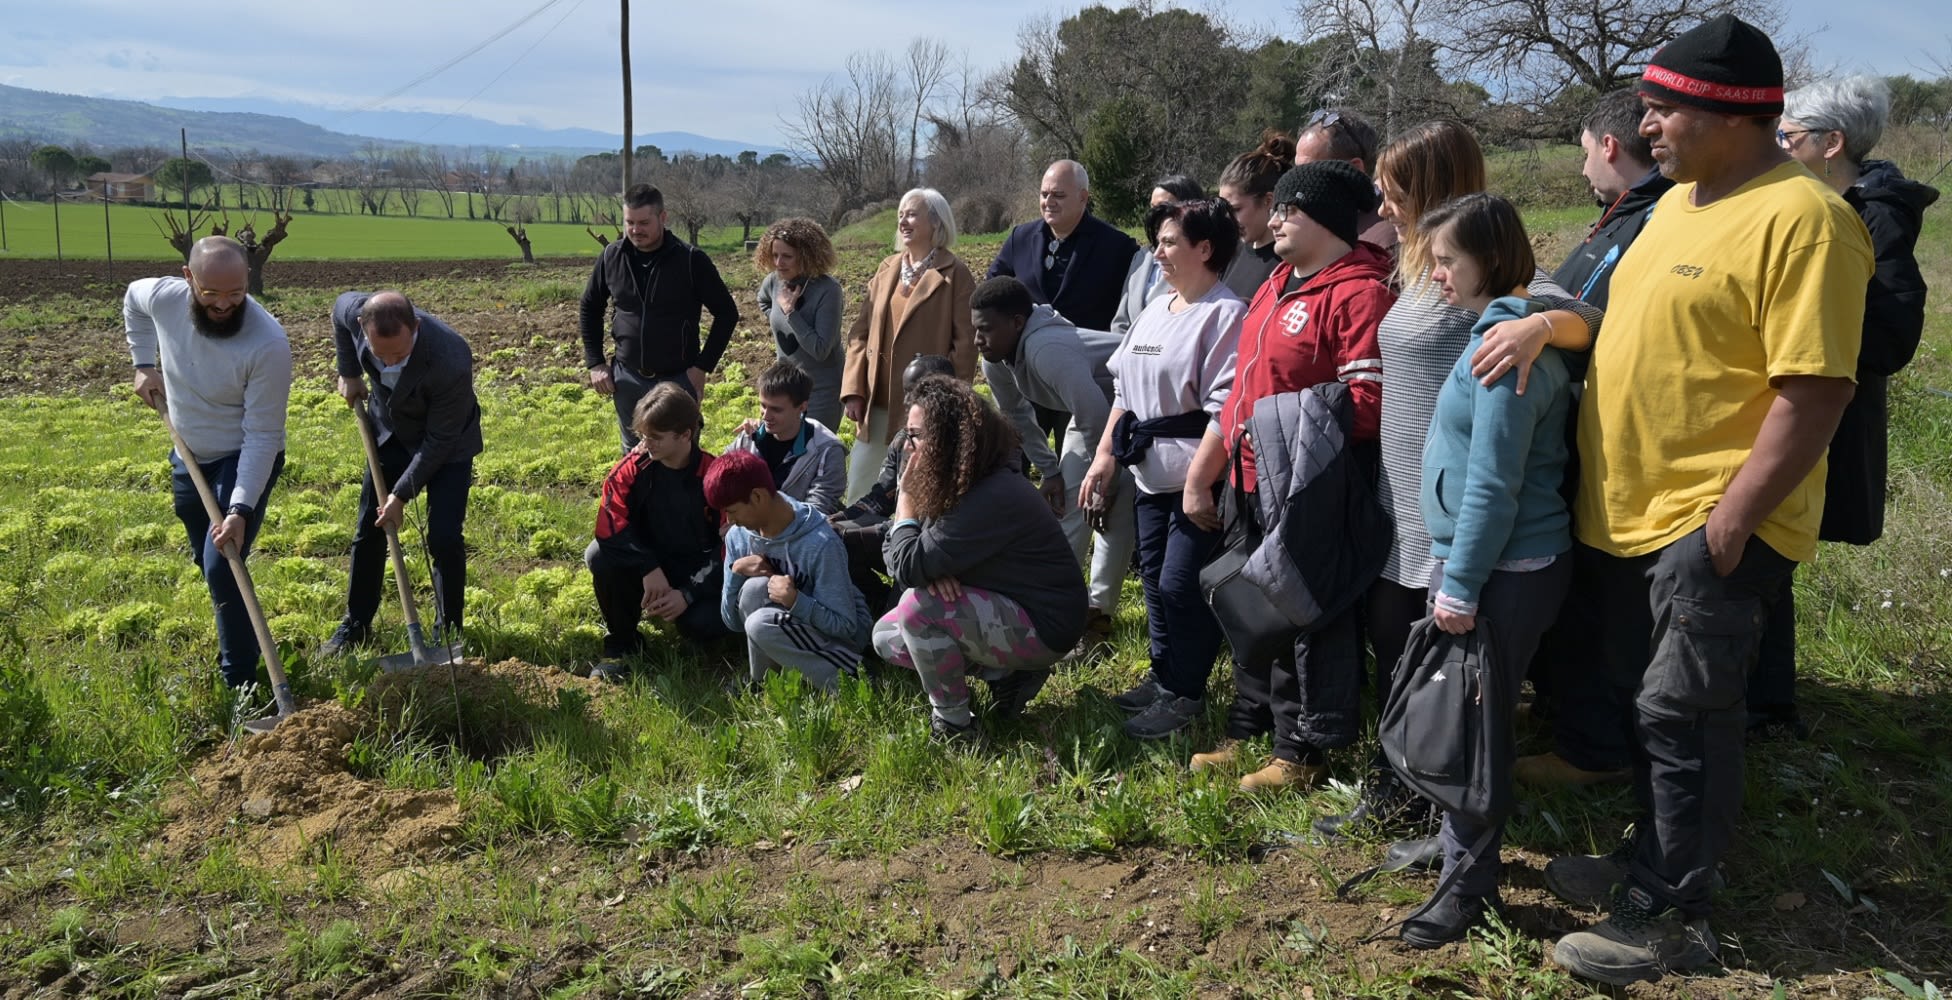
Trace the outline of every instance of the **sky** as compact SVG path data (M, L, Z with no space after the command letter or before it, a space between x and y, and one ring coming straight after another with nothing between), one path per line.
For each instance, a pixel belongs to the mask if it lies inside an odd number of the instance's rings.
M465 114L502 122L621 131L617 0L333 0L327 5L229 0L65 0L61 4L15 3L0 23L0 83L56 92L128 99L253 97L295 101L346 111L326 127L358 134L360 108ZM880 47L896 53L917 35L937 36L982 71L1013 59L1019 28L1034 17L1064 17L1084 5L1076 0L986 0L978 4L884 0L703 0L674 4L637 2L633 7L632 42L635 132L686 131L717 138L784 146L781 117L792 114L797 97L839 68L850 52ZM1952 40L1942 16L1944 0L1866 0L1849 6L1818 0L1785 0L1791 31L1810 33L1824 63L1845 71L1933 75L1931 58L1952 63ZM1292 37L1298 33L1293 0L1231 0L1223 8L1234 23ZM428 79L419 78L479 46L480 50Z

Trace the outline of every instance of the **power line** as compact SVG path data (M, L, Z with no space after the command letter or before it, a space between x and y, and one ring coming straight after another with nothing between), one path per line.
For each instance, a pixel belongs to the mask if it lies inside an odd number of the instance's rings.
M418 142L447 121L456 116L482 94L510 72L518 65L572 15L580 8L585 0L576 0L569 10L523 51L505 68L498 73L472 95L420 133L414 141Z
M542 4L512 23L455 57L382 96L357 107L332 120L331 124L336 124L364 112L372 110L445 72L513 32L564 0L546 0Z

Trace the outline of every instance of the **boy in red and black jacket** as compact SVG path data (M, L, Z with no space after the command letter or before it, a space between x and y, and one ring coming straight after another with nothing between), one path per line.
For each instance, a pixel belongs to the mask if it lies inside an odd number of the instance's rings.
M640 440L613 468L603 484L594 540L584 554L607 631L600 661L591 674L616 682L629 674L622 660L639 653L645 643L637 627L645 613L672 624L687 639L711 639L730 634L719 616L718 599L722 585L720 516L705 503L703 483L714 457L697 447L701 415L697 401L674 384L660 384L644 396L633 411L633 430Z

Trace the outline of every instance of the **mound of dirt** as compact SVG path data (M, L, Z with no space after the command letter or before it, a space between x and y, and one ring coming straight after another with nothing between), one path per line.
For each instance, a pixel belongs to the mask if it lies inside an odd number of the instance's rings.
M444 665L382 675L356 710L334 702L313 704L285 719L270 733L253 735L225 748L193 769L187 785L165 801L166 826L158 839L164 850L189 856L226 837L237 843L243 862L267 869L317 862L324 844L343 862L369 872L416 864L459 843L463 814L452 791L390 788L356 772L349 762L351 747L363 737L387 740L409 725L423 738L453 738L469 754L505 753L526 739L526 721L540 711L586 710L603 691L601 684L512 659L493 664L464 659L450 669Z

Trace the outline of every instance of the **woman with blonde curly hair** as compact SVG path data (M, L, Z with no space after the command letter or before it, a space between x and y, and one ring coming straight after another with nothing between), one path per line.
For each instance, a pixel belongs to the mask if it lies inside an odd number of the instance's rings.
M845 354L842 345L843 288L832 273L838 257L825 230L812 219L796 216L775 222L762 233L754 258L754 267L765 274L757 293L759 308L768 317L779 360L792 362L812 376L813 388L806 414L830 430L838 430L842 412L840 393Z
M916 670L932 706L931 733L954 744L981 742L969 704L968 673L979 668L990 684L994 719L1015 718L1048 679L1051 665L1079 640L1087 616L1087 592L1079 565L1051 507L1015 464L1020 437L994 406L959 379L938 375L920 380L905 400L904 444L909 453L883 549L889 575L903 592L893 609L873 628L873 648L887 662Z

